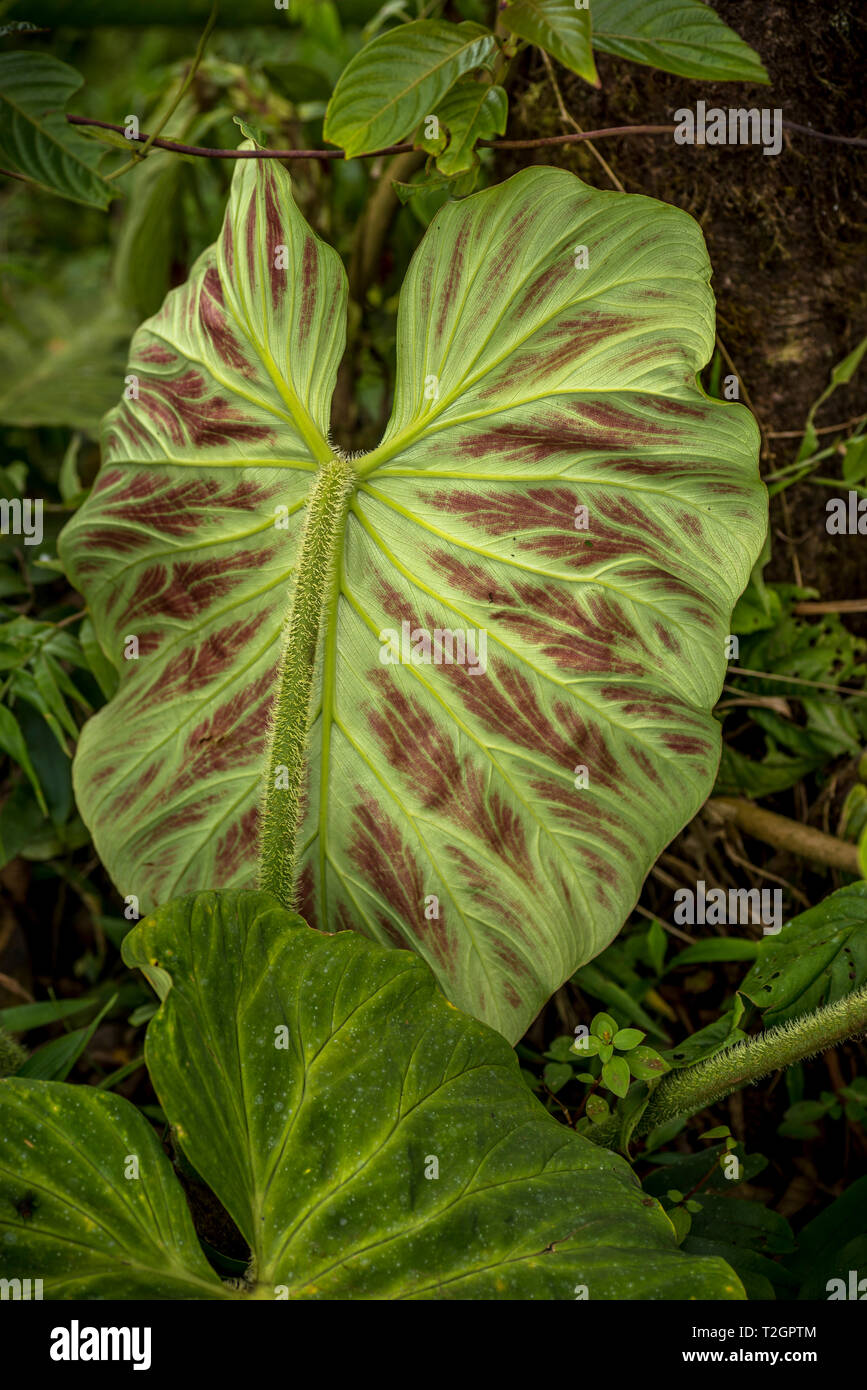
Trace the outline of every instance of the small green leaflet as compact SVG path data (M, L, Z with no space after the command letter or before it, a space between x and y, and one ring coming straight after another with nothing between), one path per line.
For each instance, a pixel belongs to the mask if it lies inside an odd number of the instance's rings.
M428 138L423 131L419 144L435 156L438 172L450 177L469 171L479 162L474 147L478 139L490 139L504 132L508 114L508 99L505 91L501 86L487 84L467 78L460 81L452 88L437 108L435 115L440 126L439 136Z
M456 25L438 20L418 20L383 32L362 48L342 73L327 108L323 138L343 148L349 158L402 141L429 115L461 75L488 64L496 49L494 36L481 25L467 22Z
M867 983L867 883L856 882L831 894L816 906L784 923L779 934L764 936L758 944L756 960L740 988L740 993L762 1010L766 1027L792 1019L838 1000Z
M21 175L47 191L57 193L79 203L105 209L116 193L92 165L97 151L66 121L64 111L69 99L82 85L83 79L73 68L46 54L22 51L0 54L0 162L7 169Z
M380 446L354 462L355 479L344 501L342 548L315 658L306 797L298 838L297 908L311 925L330 931L348 927L423 955L455 1004L517 1039L555 988L612 941L635 901L651 863L708 796L719 758L720 730L711 712L722 685L731 612L765 537L766 498L757 474L758 430L746 409L707 398L695 380L715 343L710 268L698 226L686 214L644 197L595 191L564 170L534 168L438 212L413 259L400 296L395 407ZM70 577L85 595L100 645L121 676L117 696L84 727L73 771L79 808L120 893L136 893L144 911L185 891L254 886L269 718L306 499L322 464L333 458L328 438L331 396L344 340L346 281L338 255L313 235L295 206L283 168L240 162L221 237L134 338L128 369L139 389L105 420L103 471L59 543Z

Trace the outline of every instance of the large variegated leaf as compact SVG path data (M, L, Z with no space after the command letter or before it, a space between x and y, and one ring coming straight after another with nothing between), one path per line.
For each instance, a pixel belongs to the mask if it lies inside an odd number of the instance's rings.
M695 377L712 352L714 326L707 257L698 227L687 215L643 197L597 192L563 170L533 169L439 212L412 263L400 300L396 404L381 446L357 461L338 561L320 626L297 905L317 927L354 926L386 943L414 946L433 966L451 1000L516 1038L556 986L609 942L633 905L649 865L708 795L719 755L719 729L710 712L722 684L729 617L764 537L766 500L756 472L758 430L746 410L706 398ZM74 772L81 810L118 888L148 907L184 890L253 884L266 736L303 505L319 460L327 458L328 405L342 339L344 279L337 258L302 223L280 167L239 166L221 240L134 339L131 367L139 393L107 418L104 466L93 495L64 532L62 555L88 600L103 647L122 673L118 696L85 728Z

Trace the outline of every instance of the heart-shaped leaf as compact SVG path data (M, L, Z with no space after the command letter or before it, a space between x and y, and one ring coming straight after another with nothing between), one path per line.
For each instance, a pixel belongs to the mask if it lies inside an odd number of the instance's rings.
M429 115L461 75L489 63L496 47L492 32L471 21L455 25L441 20L419 20L387 30L365 45L344 70L329 102L324 125L324 139L343 148L350 157L377 150L404 139Z
M349 932L327 937L312 931L264 894L201 894L172 904L135 928L123 945L126 964L167 971L172 983L147 1034L146 1057L156 1090L189 1160L227 1208L253 1250L258 1281L268 1296L335 1298L572 1298L575 1283L587 1284L590 1298L737 1296L737 1284L723 1263L682 1260L660 1209L647 1203L626 1164L555 1122L529 1093L514 1055L499 1035L447 1005L426 966L411 954L378 947Z
M16 51L0 54L0 164L46 190L87 205L105 209L116 194L112 187L92 165L98 151L65 119L64 109L71 96L82 86L83 78L72 68L49 55L35 52Z
M147 1030L146 1058L160 1101L189 1160L234 1218L253 1252L248 1291L260 1299L574 1298L578 1283L590 1298L739 1298L743 1292L724 1261L683 1258L661 1207L645 1195L623 1160L558 1124L530 1095L513 1052L499 1035L447 1005L427 967L414 956L368 943L356 934L319 935L264 893L201 894L173 903L139 925L124 941L124 959L156 981L164 1002ZM181 1190L149 1125L128 1101L89 1088L15 1080L0 1082L0 1277L44 1279L45 1297L186 1298L244 1297L219 1283L200 1253Z
M78 804L120 892L137 894L143 911L183 890L253 885L268 729L305 500L315 483L312 540L323 522L333 551L313 552L300 580L321 577L323 600L288 643L287 670L312 673L308 769L297 836L297 906L320 929L353 926L388 944L411 945L431 963L451 1000L516 1039L561 981L610 942L634 903L650 864L708 796L719 756L719 727L710 712L722 685L730 612L763 540L767 506L756 468L758 429L744 408L708 399L695 383L715 341L709 267L699 228L687 215L643 197L596 192L565 171L533 168L437 213L412 263L400 298L396 403L381 445L369 455L340 463L327 443L329 403L343 341L345 281L338 258L303 223L282 168L240 161L221 238L134 339L126 401L106 420L103 472L61 539L62 558L87 599L100 643L121 674L118 696L84 728L74 769ZM291 845L295 802L276 833ZM331 510L320 486L338 481Z

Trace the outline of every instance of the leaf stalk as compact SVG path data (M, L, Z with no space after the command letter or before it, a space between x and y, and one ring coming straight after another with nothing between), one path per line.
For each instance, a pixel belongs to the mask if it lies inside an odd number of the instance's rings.
M308 503L296 570L293 598L286 626L277 697L272 710L260 846L259 887L274 894L288 910L295 906L297 835L303 812L311 697L325 603L339 577L340 555L349 503L358 477L350 461L335 455L322 464Z

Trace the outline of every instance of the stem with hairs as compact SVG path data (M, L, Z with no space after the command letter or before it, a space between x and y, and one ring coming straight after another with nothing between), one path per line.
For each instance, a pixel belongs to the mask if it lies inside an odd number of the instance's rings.
M725 1098L737 1090L766 1076L824 1051L847 1039L867 1032L867 985L842 998L738 1043L694 1065L668 1073L655 1086L646 1109L632 1133L633 1138L640 1137L659 1125L680 1117L689 1117ZM602 1146L617 1147L620 1131L620 1120L615 1116L588 1129L587 1136Z
M302 807L313 678L324 607L333 598L339 578L339 558L348 506L357 476L351 462L334 455L322 464L309 500L296 570L294 593L287 623L277 695L272 711L260 848L259 887L274 894L288 908L294 907L297 834Z

